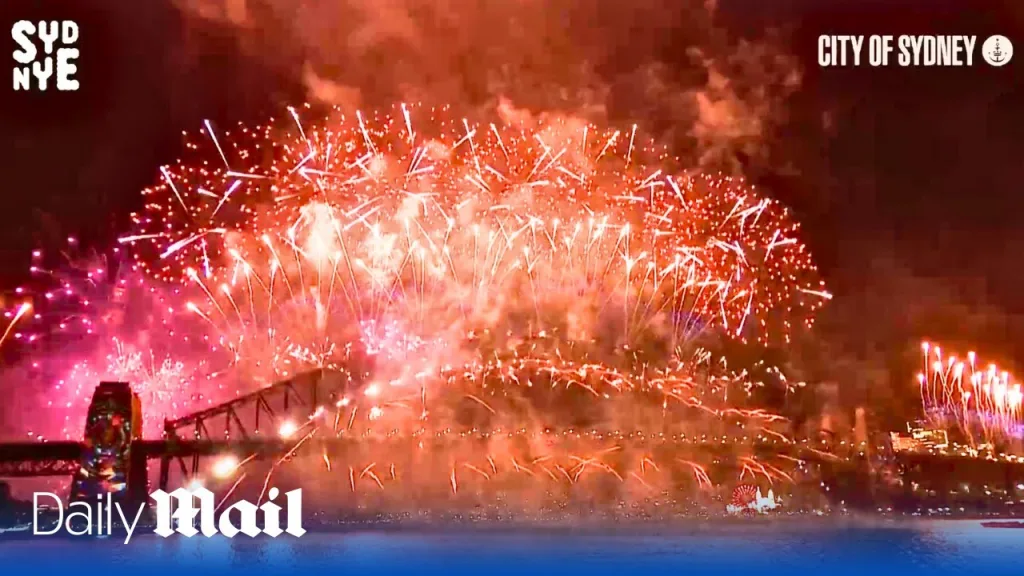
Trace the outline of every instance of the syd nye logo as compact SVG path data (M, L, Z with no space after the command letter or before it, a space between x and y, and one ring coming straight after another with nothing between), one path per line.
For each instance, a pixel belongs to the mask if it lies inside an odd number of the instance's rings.
M16 64L13 70L13 87L14 91L35 89L41 91L46 91L50 85L50 78L55 77L54 82L58 91L78 91L80 82L74 78L78 70L75 62L79 57L79 50L75 46L79 37L79 28L77 23L71 20L55 21L41 21L37 24L23 19L12 26L11 34L12 38L19 48L12 53ZM37 40L42 49L37 46Z

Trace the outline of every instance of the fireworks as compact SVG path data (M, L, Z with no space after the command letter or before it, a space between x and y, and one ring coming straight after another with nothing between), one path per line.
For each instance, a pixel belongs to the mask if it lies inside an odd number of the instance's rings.
M218 133L207 123L199 141L187 144L196 158L162 169L131 232L120 239L135 258L135 270L119 281L121 318L89 327L99 346L77 370L83 374L111 373L132 382L144 400L148 424L314 368L346 372L359 392L313 414L307 423L283 422L280 436L302 443L316 432L363 440L367 462L339 464L322 455L327 470L347 470L350 486L367 479L382 488L412 466L458 493L466 475L494 482L503 473L577 484L586 471L654 490L668 490L682 473L700 487L713 483L700 455L679 449L680 441L720 439L739 455L739 476L789 481L790 473L750 451L756 442L788 442L784 419L751 405L752 391L761 384L730 370L701 347L703 336L783 343L829 298L786 210L736 179L674 174L667 154L636 136L566 121L472 124L443 110L423 111L400 107L394 115L342 116L307 127L291 109L291 131L269 126ZM423 462L425 438L445 439ZM240 466L235 459L213 475L226 476ZM89 395L65 384L78 403ZM380 452L382 439L404 445ZM656 438L662 447L635 447Z
M120 247L107 254L79 253L76 240L70 237L58 260L41 251L32 253L31 282L14 290L20 304L18 310L32 310L21 318L9 344L20 343L24 364L7 372L8 379L23 382L19 395L44 394L36 403L52 410L46 419L35 415L29 426L34 435L77 440L92 392L98 381L130 381L150 412L145 431L148 436L160 435L162 418L205 407L235 395L209 366L210 356L217 352L200 329L196 330L183 302L180 287L165 287L147 280L130 262L124 262ZM18 420L17 415L6 414L7 419ZM17 310L7 311L13 318Z
M394 316L417 327L488 322L480 315L519 316L541 330L547 300L566 299L592 305L605 321L614 314L623 340L659 329L674 344L709 324L740 338L788 339L791 321L808 320L827 297L788 213L735 180L719 178L674 176L639 164L647 156L665 164L662 151L639 147L637 137L556 122L532 130L522 126L474 126L433 114L426 127L414 128L411 111L403 107L401 116L340 118L319 128L296 127L294 137L277 136L270 128L219 137L208 126L204 136L208 154L197 144L190 145L203 160L162 170L163 183L147 191L147 210L135 217L139 229L122 240L136 247L142 265L159 279L181 279L201 285L208 297L203 313L221 322L256 323L262 315L293 304L318 313L321 329L326 317L378 321Z
M922 344L924 369L918 376L922 404L928 417L941 426L958 429L971 445L988 444L1011 437L1020 437L1024 431L1024 413L1022 387L1008 373L991 364L986 367L979 367L975 353L969 352L965 361L951 355L944 357L941 348L927 343Z
M413 129L412 114L403 106L401 117L345 118L317 127L302 127L294 110L295 133L283 136L268 128L218 136L208 124L200 144L190 144L200 159L161 171L162 184L147 191L148 209L135 217L139 229L122 239L136 248L140 264L159 280L184 280L199 296L185 305L205 322L230 357L225 362L243 378L266 384L311 367L339 368L354 343L393 355L402 349L435 359L427 374L444 366L474 365L485 350L498 355L526 344L552 357L572 356L582 362L664 365L697 334L714 327L736 337L788 338L791 318L807 320L826 297L786 212L734 181L701 177L681 178L643 167L638 160L660 152L638 147L636 138L556 122L536 130L491 124L483 128L432 117L423 130Z

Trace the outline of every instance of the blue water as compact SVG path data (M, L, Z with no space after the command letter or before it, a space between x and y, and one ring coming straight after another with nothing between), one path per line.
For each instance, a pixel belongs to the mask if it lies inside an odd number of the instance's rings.
M481 531L310 533L298 539L287 537L250 539L241 534L234 539L137 536L127 545L115 538L103 540L36 537L0 542L0 574L26 574L27 570L7 570L24 562L35 574L142 574L153 576L191 570L196 574L267 576L299 573L382 575L387 574L501 575L638 574L813 574L873 576L886 574L942 576L948 574L1024 574L1024 530L983 528L975 521L924 521L916 524L882 527L845 527L832 524L697 526L687 529L607 533L559 531Z

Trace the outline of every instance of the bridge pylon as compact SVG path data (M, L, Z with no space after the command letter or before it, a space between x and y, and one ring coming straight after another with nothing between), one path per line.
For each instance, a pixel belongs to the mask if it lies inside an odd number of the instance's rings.
M145 502L148 496L148 478L145 452L133 449L133 444L142 436L142 411L140 399L126 382L101 382L95 390L88 412L79 461L79 469L73 476L69 501L95 501L98 496L110 494L115 501L130 502Z

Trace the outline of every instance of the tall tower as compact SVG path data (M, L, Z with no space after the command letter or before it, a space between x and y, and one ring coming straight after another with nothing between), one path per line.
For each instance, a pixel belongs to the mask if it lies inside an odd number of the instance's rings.
M142 430L142 416L140 399L126 382L102 382L96 387L88 412L79 471L73 478L70 494L70 501L84 500L91 502L99 495L111 494L115 501L145 502L148 491L148 484L145 455L132 453L133 441L140 439Z

